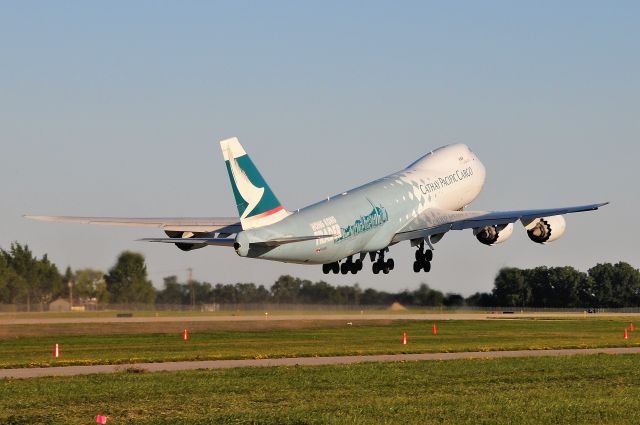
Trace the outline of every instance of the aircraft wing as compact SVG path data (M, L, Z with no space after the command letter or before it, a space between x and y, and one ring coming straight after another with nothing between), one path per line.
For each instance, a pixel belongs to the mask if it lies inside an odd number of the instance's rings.
M75 223L118 226L137 227L150 227L159 228L165 231L201 232L239 233L242 229L238 217L183 218L132 218L98 217L58 216L49 216L25 215L26 218L42 221Z
M483 211L453 211L437 209L428 209L418 215L394 236L392 243L413 239L424 238L432 235L444 233L450 230L460 230L474 228L481 228L486 226L512 223L518 220L525 222L544 217L595 210L609 203L605 203L559 208L489 212Z

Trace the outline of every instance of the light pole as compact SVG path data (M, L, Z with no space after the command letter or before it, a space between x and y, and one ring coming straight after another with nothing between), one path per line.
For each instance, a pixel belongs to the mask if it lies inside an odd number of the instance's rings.
M70 279L68 280L69 296L70 310L72 309L73 305L73 298L72 293L73 283L72 279Z

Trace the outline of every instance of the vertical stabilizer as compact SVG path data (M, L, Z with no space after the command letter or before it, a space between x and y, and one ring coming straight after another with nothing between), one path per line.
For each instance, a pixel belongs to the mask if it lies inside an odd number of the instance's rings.
M236 137L220 141L220 143L224 158L243 229L249 229L264 226L278 222L289 215L280 203Z

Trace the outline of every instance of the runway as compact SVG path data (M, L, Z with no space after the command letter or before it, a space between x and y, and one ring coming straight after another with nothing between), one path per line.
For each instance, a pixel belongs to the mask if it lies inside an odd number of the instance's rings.
M621 347L614 348L570 349L542 350L521 350L507 351L436 353L381 355L313 357L229 360L168 362L160 363L143 363L112 365L76 366L41 368L0 369L0 379L19 379L58 376L72 376L94 374L116 373L131 370L149 372L194 370L203 369L224 369L246 367L302 366L341 365L371 362L435 361L462 359L488 359L522 357L538 357L607 354L640 354L640 347Z
M81 317L40 317L19 318L6 315L0 315L0 325L27 325L50 324L95 323L150 323L173 322L233 322L268 321L319 321L402 320L431 321L454 320L477 320L520 319L582 318L611 317L639 317L640 313L608 313L586 314L579 312L515 312L507 315L502 312L468 313L370 313L352 313L324 314L320 313L294 314L275 314L259 315L255 314L237 315L164 316L114 317Z

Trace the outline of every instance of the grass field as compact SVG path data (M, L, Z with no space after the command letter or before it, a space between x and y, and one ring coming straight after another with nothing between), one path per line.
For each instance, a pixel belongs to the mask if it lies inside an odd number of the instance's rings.
M93 375L68 378L42 378L18 381L0 381L0 424L68 424L93 423L97 414L109 415L109 424L189 424L246 423L311 424L315 423L490 424L640 424L640 371L636 355L592 355L568 357L363 364L345 366L254 368L203 371Z
M170 361L255 358L435 352L563 348L590 348L640 345L640 331L629 333L629 340L623 341L622 334L628 320L582 320L533 320L445 321L437 322L438 336L431 335L433 322L406 321L354 322L351 327L344 322L297 321L283 322L192 322L96 324L20 325L11 326L11 334L0 339L0 368ZM51 358L54 343L60 344L61 358ZM190 338L187 343L180 340L183 327L190 329ZM407 332L409 343L405 347L400 343L403 332Z

